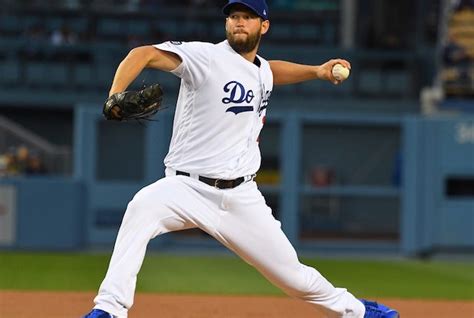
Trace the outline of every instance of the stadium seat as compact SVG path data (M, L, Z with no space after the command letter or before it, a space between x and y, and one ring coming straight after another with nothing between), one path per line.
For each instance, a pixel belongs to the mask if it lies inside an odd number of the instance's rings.
M20 78L20 76L19 61L15 59L2 59L4 60L0 60L0 83L5 84L13 84L18 82Z

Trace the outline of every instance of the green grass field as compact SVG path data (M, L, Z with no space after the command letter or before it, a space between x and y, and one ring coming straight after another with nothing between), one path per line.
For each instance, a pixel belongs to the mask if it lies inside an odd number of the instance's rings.
M360 297L383 297L474 300L474 262L464 262L397 260L360 260L338 259L314 259L303 259L303 262L316 268L336 286L345 287ZM270 284L251 267L236 257L217 256L213 257L158 255L150 253L146 258L139 276L137 291L145 292L207 294L238 294L279 295L282 293ZM0 252L0 289L96 291L108 266L109 255L102 254L60 253L38 253Z

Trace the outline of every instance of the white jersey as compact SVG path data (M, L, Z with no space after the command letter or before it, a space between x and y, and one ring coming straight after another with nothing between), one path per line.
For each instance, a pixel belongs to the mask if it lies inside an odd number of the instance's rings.
M220 189L217 183L213 186L199 180L196 175L222 179L233 179L255 173L260 165L258 137L263 125L266 106L272 89L273 77L268 63L258 56L259 66L249 62L234 51L226 41L218 44L167 42L155 47L178 54L184 61L172 72L182 79L174 123L174 129L169 152L165 160L167 168L166 176L140 190L128 205L117 238L106 276L95 299L95 309L104 311L118 318L127 318L129 310L133 304L137 278L150 240L162 234L194 228L199 228L213 237L254 267L273 283L291 296L302 299L320 311L325 317L362 318L365 314L365 306L344 288L336 288L315 269L300 263L295 250L283 232L279 221L275 219L256 184L251 178L230 188ZM190 173L189 177L174 173L172 169Z
M181 57L182 63L172 73L181 78L181 83L174 120L172 137L169 150L164 163L167 168L218 179L232 179L253 174L259 169L261 160L258 138L264 123L267 105L273 86L273 76L268 62L257 55L257 63L251 63L233 50L227 41L216 44L200 42L170 42L154 45L158 49L175 53Z

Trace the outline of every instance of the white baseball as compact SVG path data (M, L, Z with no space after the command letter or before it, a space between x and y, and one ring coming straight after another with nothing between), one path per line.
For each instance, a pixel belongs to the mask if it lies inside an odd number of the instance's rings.
M350 70L342 65L343 64L335 64L332 69L332 73L335 79L340 81L343 80L347 79L350 73Z

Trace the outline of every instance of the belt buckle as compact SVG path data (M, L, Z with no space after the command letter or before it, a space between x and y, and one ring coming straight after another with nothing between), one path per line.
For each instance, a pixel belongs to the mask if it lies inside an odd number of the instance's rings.
M218 184L220 180L221 179L215 179L214 186L215 188L220 189L218 186Z

